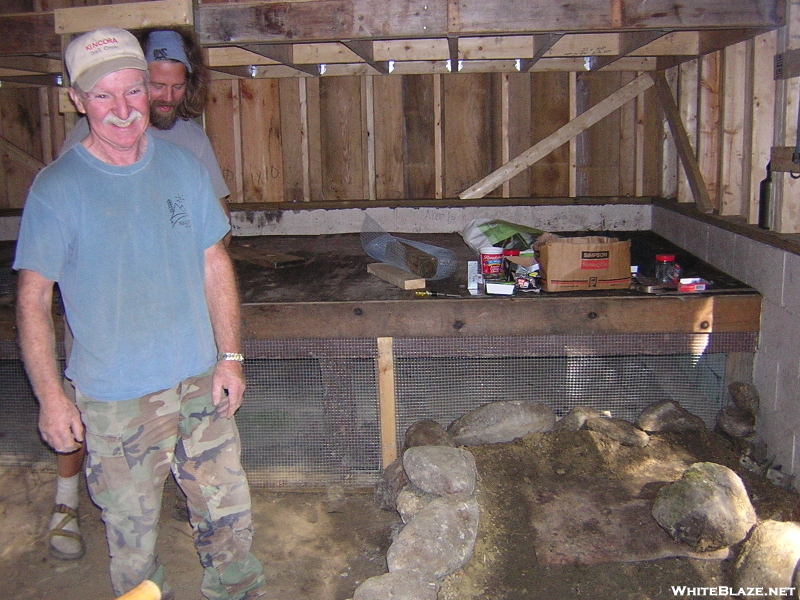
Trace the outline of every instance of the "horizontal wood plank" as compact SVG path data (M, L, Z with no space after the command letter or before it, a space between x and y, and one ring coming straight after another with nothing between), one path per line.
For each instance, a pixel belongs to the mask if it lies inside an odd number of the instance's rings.
M567 3L545 3L522 0L489 1L483 0L462 0L448 17L448 0L406 0L393 3L390 12L377 0L300 1L299 2L249 3L244 2L204 3L197 10L198 31L204 44L222 44L243 41L326 41L346 39L415 38L454 37L500 33L508 35L537 32L614 31L654 29L690 30L696 28L774 28L784 24L783 3L778 1L722 0L676 4L668 0L659 0L643 3L632 0L620 1L622 20L615 18L612 10L599 10L595 0L583 0Z
M560 297L556 294L537 298L505 298L425 299L360 302L308 302L251 304L243 306L244 339L289 339L299 337L327 338L404 337L436 337L655 333L701 333L754 332L759 330L761 298L757 293L712 296L626 297Z
M446 34L446 0L430 2L426 0L407 0L389 10L379 0L326 0L319 1L248 4L207 4L199 6L196 14L197 28L201 43L209 45L266 41L329 41L347 39L406 37L426 37Z
M150 1L98 6L86 6L54 10L55 20L55 30L57 34L81 33L101 27L112 26L128 29L193 24L192 0L154 0Z
M18 15L6 15L0 16L0 55L42 54L51 53L61 53L61 37L54 32L54 13L26 13Z

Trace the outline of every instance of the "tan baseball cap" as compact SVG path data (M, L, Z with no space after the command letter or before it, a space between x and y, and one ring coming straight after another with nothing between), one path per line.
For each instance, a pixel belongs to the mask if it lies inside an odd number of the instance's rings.
M104 27L81 35L70 42L65 52L65 61L72 85L85 92L90 91L102 77L110 73L124 69L131 68L147 71L147 64L139 42L129 31L114 27Z

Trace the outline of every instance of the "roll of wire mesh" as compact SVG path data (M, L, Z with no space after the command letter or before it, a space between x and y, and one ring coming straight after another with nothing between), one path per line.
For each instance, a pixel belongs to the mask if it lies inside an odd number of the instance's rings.
M388 233L367 214L362 225L361 238L362 246L367 254L374 259L391 265L425 279L438 280L446 278L454 273L457 265L457 260L455 255L451 250L417 241L397 237Z

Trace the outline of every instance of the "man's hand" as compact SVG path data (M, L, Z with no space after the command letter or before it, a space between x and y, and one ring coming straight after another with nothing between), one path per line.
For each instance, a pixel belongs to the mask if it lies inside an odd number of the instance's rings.
M216 363L212 378L212 402L220 416L231 419L242 404L245 387L245 381L242 364L236 361L223 360Z
M78 410L75 404L65 396L63 396L40 403L39 424L39 430L43 440L58 453L69 453L79 449L84 438L84 427Z

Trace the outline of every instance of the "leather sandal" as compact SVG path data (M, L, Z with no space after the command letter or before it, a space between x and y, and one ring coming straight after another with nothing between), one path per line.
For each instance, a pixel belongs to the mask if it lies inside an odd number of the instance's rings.
M80 532L65 530L64 527L72 520L78 521L78 511L64 504L57 504L54 508L54 513L64 514L64 516L58 524L47 533L46 540L48 544L50 556L60 560L77 560L81 558L85 555L86 549L84 541ZM65 537L78 541L80 547L78 551L70 553L61 551L53 546L51 540L55 537Z

